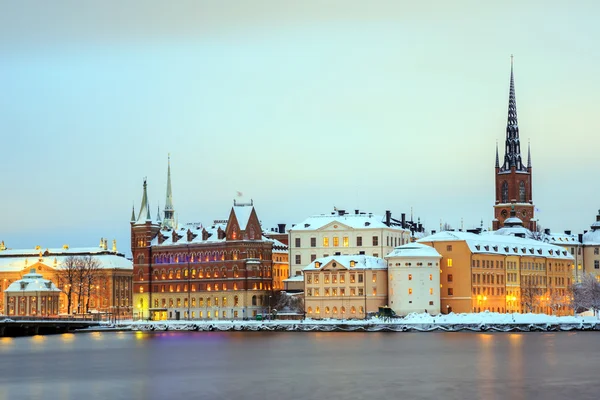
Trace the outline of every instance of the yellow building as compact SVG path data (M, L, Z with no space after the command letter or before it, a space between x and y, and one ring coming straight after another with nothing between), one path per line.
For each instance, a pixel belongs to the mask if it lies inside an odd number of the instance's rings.
M53 282L61 291L59 299L58 313L62 314L71 313L82 314L90 312L97 313L106 313L114 316L131 317L132 305L132 262L117 250L115 240L110 250L106 239L101 239L99 247L81 248L71 248L66 245L61 248L42 249L39 245L33 249L10 249L5 247L4 242L0 242L0 310L5 308L3 293L12 283L21 279L32 270L44 278ZM92 257L97 263L95 273L83 282L75 276L67 280L65 276L65 264L70 259L75 258L82 259L86 257ZM71 292L71 303L69 308L68 296Z
M388 289L387 274L387 264L385 260L370 256L356 255L322 257L317 259L304 268L305 304L305 312L307 317L317 319L331 318L338 319L361 319L366 318L367 314L377 312L379 307L387 305L387 293Z
M275 239L267 239L273 242L272 258L273 262L273 290L278 291L285 290L283 281L289 277L289 265L288 258L289 260L288 246L281 242Z
M433 247L442 255L440 272L441 310L463 313L489 311L504 313L509 312L529 312L563 314L569 314L567 290L572 283L573 256L563 248L539 241L511 236L495 235L490 233L478 234L464 232L444 231L419 240L419 242Z

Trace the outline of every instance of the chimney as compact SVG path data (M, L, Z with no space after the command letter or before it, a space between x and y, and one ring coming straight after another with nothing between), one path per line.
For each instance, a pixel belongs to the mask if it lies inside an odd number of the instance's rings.
M423 228L422 223L418 223L418 232L423 232Z
M566 230L563 232L567 235L571 235L572 230L571 232L571 230Z
M355 215L358 215L359 214L359 210L357 209L355 209Z
M583 234L578 234L578 239L579 243L583 243Z
M391 222L391 212L390 210L386 210L385 215L385 224L388 226L390 226Z
M431 233L432 235L436 233L436 230L432 230Z
M406 215L407 214L403 213L401 215L401 226L404 230L406 227Z
M544 229L544 233L547 235L550 235L551 232L549 228L545 228L547 229Z
M338 210L338 215L341 216L345 215L345 210Z
M280 223L278 225L278 229L279 233L285 233L285 230L286 224Z

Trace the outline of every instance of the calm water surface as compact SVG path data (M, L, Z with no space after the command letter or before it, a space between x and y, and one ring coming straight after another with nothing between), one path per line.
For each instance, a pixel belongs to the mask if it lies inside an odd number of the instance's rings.
M600 375L600 334L591 332L565 333L359 333L175 332L155 333L115 332L0 339L0 399L326 399L438 399L598 399Z

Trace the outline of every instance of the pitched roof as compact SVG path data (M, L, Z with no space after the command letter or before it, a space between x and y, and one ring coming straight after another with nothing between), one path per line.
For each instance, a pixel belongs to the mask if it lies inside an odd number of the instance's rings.
M359 269L387 269L387 262L381 258L363 255L338 255L336 256L331 256L318 258L307 266L303 268L303 271L321 269L333 261L340 265L352 270ZM320 263L318 268L315 267L316 263ZM352 261L354 261L354 266L350 266Z
M568 260L573 260L573 256L561 247L540 241L512 236L485 234L480 235L467 232L444 231L426 237L417 241L420 243L458 241L465 241L472 253L529 256L563 259Z
M334 222L348 226L354 229L392 228L393 229L408 231L407 229L402 229L399 224L395 223L388 227L385 223L385 217L379 215L375 215L371 213L349 214L340 215L336 213L324 214L314 215L309 217L300 223L293 226L289 231L310 231L322 228Z
M417 242L413 243L408 243L404 245L396 247L395 249L386 256L386 258L393 257L432 257L439 258L443 257L432 247Z

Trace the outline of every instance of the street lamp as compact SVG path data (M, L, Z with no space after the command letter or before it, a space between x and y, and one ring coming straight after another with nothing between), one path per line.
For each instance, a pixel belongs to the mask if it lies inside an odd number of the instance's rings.
M269 302L268 306L269 314L269 318L267 319L271 320L271 297L273 297L269 295Z

